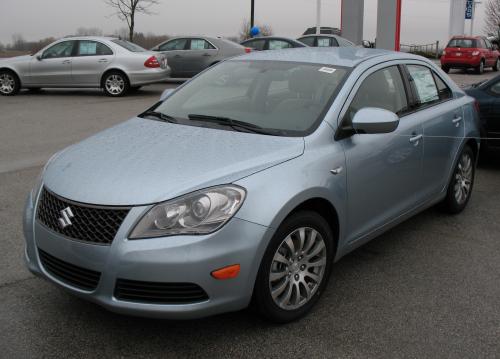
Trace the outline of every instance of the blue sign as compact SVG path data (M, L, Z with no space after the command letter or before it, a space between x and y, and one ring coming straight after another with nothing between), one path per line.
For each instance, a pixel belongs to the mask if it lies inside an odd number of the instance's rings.
M250 34L253 38L254 37L260 34L260 30L259 27L255 26L250 29Z
M466 5L465 15L465 19L470 20L473 18L473 14L474 0L467 0Z

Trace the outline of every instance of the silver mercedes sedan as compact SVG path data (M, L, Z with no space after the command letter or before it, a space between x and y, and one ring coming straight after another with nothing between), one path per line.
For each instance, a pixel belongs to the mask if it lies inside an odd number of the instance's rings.
M28 198L24 213L25 257L29 270L76 295L120 313L167 318L196 318L245 308L252 302L264 317L277 322L289 322L306 314L318 301L327 286L333 263L363 244L426 208L437 204L453 215L465 209L471 196L479 147L478 114L473 101L441 69L426 59L414 55L351 47L335 48L309 48L256 52L219 63L171 92L165 92L160 101L140 115L93 136L52 156Z
M108 37L69 37L56 41L33 55L22 56L4 59L0 59L0 95L15 95L23 88L34 90L42 88L102 88L108 96L123 96L130 90L136 90L145 85L166 80L169 76L170 70L164 55L148 51L133 43L116 38Z

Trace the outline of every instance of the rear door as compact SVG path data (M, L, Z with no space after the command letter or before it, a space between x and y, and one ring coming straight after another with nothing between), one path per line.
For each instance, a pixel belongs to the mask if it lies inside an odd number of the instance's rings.
M99 86L102 75L107 67L114 61L114 54L110 47L100 42L92 40L79 40L77 43L77 48L76 55L73 59L72 70L72 75L73 81L76 85L85 86Z
M217 49L215 45L205 39L201 38L190 38L188 48L185 53L183 63L184 61L184 68L186 72L189 76L193 76L202 71L208 67L215 62L219 50Z
M59 42L46 49L41 55L40 59L33 57L30 63L30 73L28 81L30 85L47 86L68 86L72 84L72 62L76 47L76 41L72 40L68 40Z
M171 69L173 77L180 76L184 75L186 71L185 66L185 59L189 42L188 38L178 38L166 42L160 45L157 50L163 54L167 57L168 64Z
M414 97L412 105L415 111L415 115L423 125L424 143L423 172L422 176L423 182L423 190L419 197L422 201L435 197L444 190L449 180L449 174L452 168L465 134L465 125L461 101L453 98L452 91L446 84L432 69L425 65L415 64L408 64L406 68L413 90Z

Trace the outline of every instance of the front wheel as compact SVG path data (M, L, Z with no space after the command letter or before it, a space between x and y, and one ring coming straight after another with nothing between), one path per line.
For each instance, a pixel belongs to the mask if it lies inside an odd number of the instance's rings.
M2 70L4 71L0 71L0 94L6 96L11 96L17 94L20 90L20 82L16 75L12 72L7 70Z
M278 229L270 243L263 258L255 284L254 303L262 315L268 320L279 323L286 323L297 319L309 312L319 299L327 284L333 261L334 249L334 241L332 232L325 219L315 212L307 211L300 211L288 217Z
M127 77L123 73L116 71L107 73L103 79L103 88L106 95L114 97L119 97L125 95L129 89L130 86Z
M473 151L470 146L466 146L463 150L455 167L452 177L448 186L447 196L443 202L444 209L451 214L457 214L463 211L467 205L470 199L474 181L475 173L475 156Z

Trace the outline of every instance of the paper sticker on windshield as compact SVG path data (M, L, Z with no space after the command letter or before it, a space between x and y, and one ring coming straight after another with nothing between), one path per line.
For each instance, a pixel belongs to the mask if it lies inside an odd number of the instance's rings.
M333 74L336 70L337 69L327 67L323 67L319 69L320 72L324 72L329 74Z

